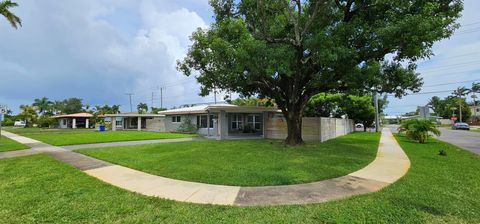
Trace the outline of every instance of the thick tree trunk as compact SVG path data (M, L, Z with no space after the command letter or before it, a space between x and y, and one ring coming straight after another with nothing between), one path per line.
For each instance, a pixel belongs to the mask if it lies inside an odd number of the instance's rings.
M299 111L288 111L286 114L285 118L287 122L287 128L288 134L286 139L285 140L285 144L292 145L297 145L302 144L304 143L302 137L302 117L303 117L302 113L303 109Z

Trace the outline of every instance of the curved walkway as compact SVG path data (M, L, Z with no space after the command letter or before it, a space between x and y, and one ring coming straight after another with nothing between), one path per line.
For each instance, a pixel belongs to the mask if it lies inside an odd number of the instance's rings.
M58 147L49 147L50 150L43 151L62 161L66 162L103 181L124 189L145 195L185 202L208 204L247 206L256 205L301 204L324 202L377 191L401 178L408 170L410 166L410 161L398 144L389 129L383 129L376 159L364 168L348 175L336 178L311 183L281 186L249 187L228 186L207 184L176 180L153 175L121 166L115 165Z

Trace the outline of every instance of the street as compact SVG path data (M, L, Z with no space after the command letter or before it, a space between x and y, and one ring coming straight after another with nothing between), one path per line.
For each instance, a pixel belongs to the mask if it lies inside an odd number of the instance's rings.
M474 132L459 130L454 130L446 128L440 128L441 134L439 137L433 136L438 139L455 145L464 149L475 153L480 155L480 132ZM393 133L397 133L398 125L386 125L385 128L390 128Z
M464 149L468 150L477 154L480 154L480 132L474 132L459 130L455 130L444 128L439 129L442 133L440 137L435 137L440 140L445 141L458 146Z

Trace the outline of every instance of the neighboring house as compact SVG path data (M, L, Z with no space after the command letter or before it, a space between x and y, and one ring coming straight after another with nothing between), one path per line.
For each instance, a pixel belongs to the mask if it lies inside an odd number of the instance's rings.
M164 115L154 114L127 113L121 113L117 114L107 114L103 115L104 121L111 121L112 125L112 131L121 130L136 130L141 131L143 130L148 131L152 131L165 132L165 128Z
M88 113L78 113L74 114L70 114L53 116L53 118L57 120L59 128L72 128L74 129L78 127L87 128L89 128L89 119L94 116L93 115Z
M222 139L229 137L254 136L263 137L264 136L266 119L268 115L276 114L280 112L277 108L273 107L241 106L221 103L223 104L211 104L194 106L162 111L158 113L165 116L165 131L170 132L175 132L186 119L189 119L192 123L197 125L199 134Z

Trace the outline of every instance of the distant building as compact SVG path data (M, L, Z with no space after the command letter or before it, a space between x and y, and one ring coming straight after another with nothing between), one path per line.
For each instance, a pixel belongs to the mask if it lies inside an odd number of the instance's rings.
M93 115L88 113L77 113L73 114L69 114L53 116L53 118L57 120L58 122L58 126L61 128L71 128L75 129L79 127L89 128L89 119L93 117Z

